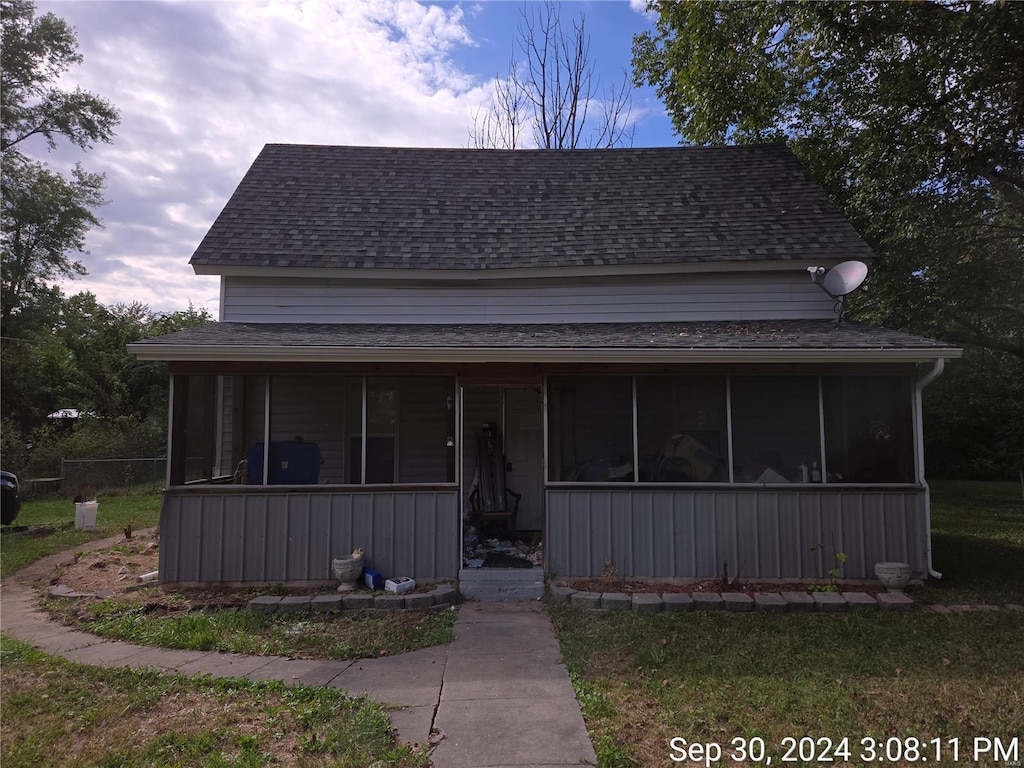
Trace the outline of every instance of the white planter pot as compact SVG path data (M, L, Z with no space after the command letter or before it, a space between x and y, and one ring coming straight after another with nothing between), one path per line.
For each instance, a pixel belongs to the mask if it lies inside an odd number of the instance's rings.
M895 562L876 563L875 568L876 576L889 592L902 592L909 582L911 574L910 564Z
M345 591L352 590L362 574L364 557L361 555L358 556L345 556L338 558L332 559L332 571L335 578L341 583L337 591Z

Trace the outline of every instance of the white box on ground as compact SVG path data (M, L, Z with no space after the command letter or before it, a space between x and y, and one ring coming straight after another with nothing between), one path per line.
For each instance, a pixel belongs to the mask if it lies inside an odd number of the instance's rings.
M411 590L415 587L415 581L409 577L396 577L385 581L385 591L398 594Z
M91 530L95 527L98 507L98 502L94 500L87 502L75 502L75 528L81 530Z

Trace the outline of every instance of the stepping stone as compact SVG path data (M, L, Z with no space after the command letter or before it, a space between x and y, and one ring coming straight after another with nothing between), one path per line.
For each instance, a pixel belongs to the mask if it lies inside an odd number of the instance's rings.
M830 612L834 613L847 611L848 605L847 600L839 594L834 592L816 592L812 596L815 604L815 608L820 612Z
M853 612L860 611L872 611L878 609L878 602L874 597L866 593L858 592L844 592L840 594L844 597L848 604L849 610Z
M877 598L880 608L884 610L911 610L914 606L914 601L904 593L887 592L885 593L880 593Z
M742 593L734 593L726 592L721 595L726 610L733 612L749 612L754 610L754 601L750 596Z
M713 611L722 610L724 602L721 596L716 593L694 593L692 597L694 604L694 609L698 611Z
M414 594L406 594L404 598L405 609L422 610L433 607L434 603L434 595L431 593L418 593Z
M663 607L662 599L659 595L652 593L641 593L632 595L632 607L634 611L641 612L654 612L661 611Z
M568 603L574 591L570 588L565 586L556 585L549 588L549 594L552 600L557 604L561 604Z
M342 610L342 595L318 595L310 600L310 607L313 612L337 612Z
M457 602L458 592L454 586L448 585L439 585L432 590L431 594L435 605L442 605L446 606L453 605Z
M73 598L78 599L88 597L93 597L92 593L86 593L78 592L65 585L53 585L49 587L48 592L51 597Z
M813 611L815 603L813 598L805 592L793 591L781 592L781 596L787 604L787 610L791 612L806 611Z
M1014 604L1011 603L1004 606L1007 610L1015 612L1024 612L1024 605Z
M600 604L603 609L610 610L630 610L632 607L632 600L629 595L621 593L602 593Z
M785 612L787 609L787 603L780 594L774 593L759 593L754 596L755 609L758 611L769 612Z
M311 598L308 596L288 596L281 598L278 607L279 612L288 613L309 612L311 604Z
M371 594L346 594L342 596L343 606L345 610L373 609L374 605L374 596Z
M949 607L944 605L934 604L927 607L934 612L939 614L948 615L953 613L953 610Z
M570 597L570 603L573 607L589 609L596 609L600 607L601 593L591 592L574 592Z
M250 599L247 603L247 607L254 612L269 613L273 613L277 611L281 598L278 596L260 596Z
M676 612L692 611L694 604L693 598L689 595L684 593L663 593L662 598L665 611Z
M378 595L373 598L373 602L374 608L387 611L393 611L402 610L405 606L405 595Z

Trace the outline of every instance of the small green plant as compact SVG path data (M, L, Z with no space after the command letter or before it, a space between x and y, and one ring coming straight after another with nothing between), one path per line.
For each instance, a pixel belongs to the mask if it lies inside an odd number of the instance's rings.
M623 576L618 571L611 560L606 560L604 563L604 570L600 580L612 586L620 586L624 584L625 580Z
M829 584L816 584L808 586L810 591L825 592L839 592L839 581L842 577L842 568L848 557L846 553L837 551L834 555L835 566L828 570ZM825 545L819 544L814 547L811 547L811 551L823 549Z

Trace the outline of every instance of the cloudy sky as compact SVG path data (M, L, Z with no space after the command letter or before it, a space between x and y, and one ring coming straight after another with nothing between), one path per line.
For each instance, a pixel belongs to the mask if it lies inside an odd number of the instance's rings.
M218 315L218 279L195 276L188 264L189 257L263 145L272 142L389 146L466 147L473 114L487 101L494 76L507 68L522 7L520 2L433 2L410 0L239 0L235 2L38 2L37 13L53 12L75 27L84 63L68 73L64 85L78 85L107 99L122 112L115 140L84 153L67 146L48 154L42 142L26 150L60 168L80 161L87 170L105 173L108 204L99 211L105 228L90 233L83 261L90 274L65 285L66 292L91 291L104 303L140 301L161 312L201 306ZM632 35L650 28L640 0L562 3L562 20L584 13L598 70L608 80L629 68ZM633 92L636 147L676 144L662 106L649 88Z

